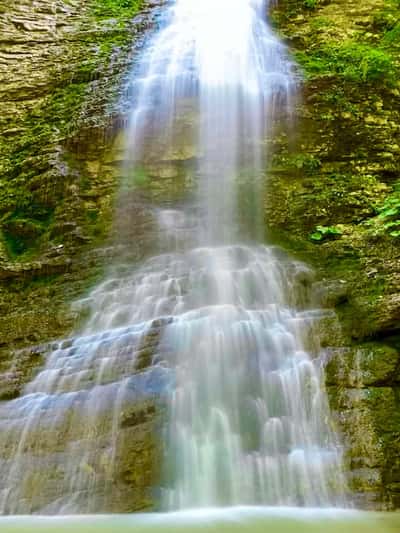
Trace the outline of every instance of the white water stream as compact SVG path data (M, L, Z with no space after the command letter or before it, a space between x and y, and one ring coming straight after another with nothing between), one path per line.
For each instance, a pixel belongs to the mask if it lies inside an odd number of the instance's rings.
M26 389L22 397L0 406L0 446L7 451L0 465L0 509L3 513L46 512L99 512L113 492L119 413L140 394L165 394L168 407L168 422L165 434L165 475L162 492L163 507L169 509L244 504L302 506L344 506L340 448L331 424L318 358L319 352L316 323L322 312L310 309L304 281L311 277L306 267L263 243L263 183L265 179L266 141L275 120L288 120L296 85L286 52L265 21L266 7L264 0L175 0L168 9L163 26L148 45L137 68L134 81L136 103L128 132L126 173L137 173L156 161L163 164L186 151L185 161L196 177L189 203L157 208L160 237L168 251L152 257L139 266L114 274L93 290L84 303L91 311L91 317L82 334L69 342L59 342L42 370ZM137 375L137 361L144 343L155 329L157 334L152 346L154 367ZM29 499L29 482L36 489L34 509ZM240 206L248 201L250 206L244 217ZM58 440L69 443L64 449Z
M195 204L200 214L189 239L183 243L183 252L158 259L161 263L148 287L156 291L157 314L173 316L174 320L166 327L163 340L172 354L176 375L176 388L170 399L166 462L171 475L165 497L167 508L254 503L281 505L331 505L340 501L341 469L337 444L329 425L329 415L318 369L305 349L304 338L314 313L296 310L294 299L301 289L295 273L305 268L278 257L274 250L254 243L262 236L263 187L267 135L271 133L273 120L290 114L295 84L286 51L265 22L266 4L264 0L178 0L171 6L168 25L157 35L144 55L139 85L138 105L132 117L129 149L137 166L158 150L171 154L184 142L179 136L181 118L192 108L199 115L190 132L191 141L197 145L197 192ZM250 194L253 212L246 213L245 230L239 217L240 205ZM175 219L170 216L168 230L174 234L182 227L182 213L176 213Z

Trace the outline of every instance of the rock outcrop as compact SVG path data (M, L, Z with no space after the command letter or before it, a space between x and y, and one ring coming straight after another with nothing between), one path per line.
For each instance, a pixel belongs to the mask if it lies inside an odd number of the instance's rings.
M391 508L400 506L400 232L400 110L399 105L400 87L399 2L379 0L359 2L348 0L326 0L304 1L281 0L273 15L278 29L286 40L300 68L302 95L298 108L295 139L288 139L281 135L274 139L275 153L269 185L266 217L271 237L306 261L314 265L319 277L318 297L322 303L335 307L341 326L326 339L327 351L327 383L338 424L342 430L350 474L350 488L354 491L356 504L370 508Z
M71 302L83 295L102 273L103 266L117 253L116 246L109 245L108 236L112 230L111 219L118 176L116 158L113 154L116 134L131 103L123 98L129 80L127 76L136 47L140 46L143 32L155 22L156 2L149 3L138 12L139 1L126 2L95 0L4 0L0 8L0 400L8 401L19 397L24 387L35 375L55 346L52 340L66 338L79 324L80 314L72 309ZM106 506L98 504L104 494L96 495L96 510L131 511L150 508L152 504L151 492L158 467L157 433L158 408L157 393L149 391L126 405L117 424L120 429L115 449L116 459L115 489ZM41 461L45 461L46 450L38 450L31 463L40 465L25 487L26 508L20 507L17 512L32 512L43 507L57 492L54 486L59 480L46 477L46 484L37 492ZM146 253L148 220L145 208L135 210L137 243L133 255L138 258ZM148 374L149 358L144 351L140 355L138 373ZM107 468L101 455L97 475ZM87 477L93 475L93 466L87 465ZM72 444L67 439L56 453ZM8 450L3 446L2 457Z
M121 119L120 103L124 85L123 80L132 59L135 40L151 22L148 10L133 18L134 8L109 11L110 2L48 1L19 0L2 3L0 23L0 132L1 136L0 153L0 353L1 367L5 372L13 357L9 357L9 351L63 336L71 331L75 319L68 304L91 285L101 269L103 259L113 253L106 245L116 180L114 165L110 161L115 126Z

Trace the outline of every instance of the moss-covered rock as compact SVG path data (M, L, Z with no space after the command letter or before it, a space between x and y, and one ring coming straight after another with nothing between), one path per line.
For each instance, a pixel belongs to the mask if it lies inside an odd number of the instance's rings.
M392 507L400 504L397 481L392 481L392 472L397 471L400 452L399 387L400 281L399 210L398 191L400 180L400 109L398 103L400 92L400 4L395 0L367 0L361 3L353 0L281 0L272 13L276 27L288 44L298 65L302 97L297 106L296 128L299 132L295 140L280 133L273 141L274 152L267 194L266 217L269 236L315 267L319 281L316 286L316 295L321 304L335 307L341 326L341 336L337 339L329 332L328 344L342 347L328 350L327 377L333 408L344 436L351 473L350 484L358 495L356 503L369 507Z
M70 303L86 292L101 275L103 267L117 252L106 239L112 231L111 218L119 176L113 161L115 152L114 139L126 110L121 99L125 86L124 82L142 32L154 23L154 1L151 8L136 0L44 0L40 2L4 0L0 8L0 351L0 401L16 398L42 365L46 356L54 347L51 340L68 336L82 315ZM148 397L126 407L131 414L122 413L116 450L115 475L112 497L109 487L95 497L97 509L119 512L148 509L152 504L151 491L156 473L158 452L157 427L158 410L154 398ZM51 450L41 449L32 460L32 475L24 484L27 505L25 513L41 509L57 494L63 480L63 473L55 468L51 476ZM92 476L94 467L101 477L107 470L107 452L101 452L86 469L86 476ZM137 258L146 253L146 224L139 224L143 234L136 234L137 245L132 253ZM140 371L146 371L149 361L149 354L140 354ZM61 453L68 444L61 430L59 446ZM135 212L136 219L146 219L143 209ZM6 446L2 446L2 455L7 454ZM102 425L97 428L101 440ZM41 443L46 441L46 435L42 433Z
M400 366L400 354L398 350L390 346L385 346L383 343L371 342L363 345L358 345L353 348L344 348L337 350L333 350L330 354L328 362L326 366L326 381L328 385L339 385L351 388L362 388L370 386L377 386L392 383L399 379L398 371Z
M68 303L93 282L99 273L106 252L102 250L109 230L117 175L114 168L107 164L120 111L117 106L124 87L122 81L131 62L135 39L152 20L148 9L137 14L142 1L103 0L56 2L22 0L18 2L6 1L1 9L0 74L0 323L1 350L13 353L15 349L61 336L69 332L74 322Z

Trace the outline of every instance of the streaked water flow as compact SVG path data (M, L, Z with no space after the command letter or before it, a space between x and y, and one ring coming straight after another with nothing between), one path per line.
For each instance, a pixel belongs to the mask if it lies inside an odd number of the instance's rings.
M156 168L184 167L188 189L186 202L153 203L151 208L154 223L158 226L159 250L140 265L121 264L83 300L76 304L90 314L86 327L75 338L55 343L45 367L26 388L23 396L0 406L0 447L4 450L0 467L0 510L4 513L58 513L97 512L118 509L121 488L115 483L121 439L120 416L128 405L151 396L163 396L169 408L165 434L165 474L162 486L162 506L167 509L244 504L300 506L327 506L344 505L340 449L331 425L319 362L318 321L324 313L310 308L310 271L275 248L263 245L263 186L268 155L267 140L276 122L289 122L296 84L286 51L265 21L266 5L263 0L177 0L169 5L162 28L149 42L135 71L133 86L135 102L127 134L124 187ZM126 212L125 197L122 192L115 217L123 217ZM151 366L142 362L150 355Z
M161 313L175 316L166 328L162 340L173 355L173 365L176 369L176 387L170 399L166 460L169 472L164 495L166 508L255 503L286 505L329 505L341 501L340 459L334 434L330 431L328 410L317 365L313 363L304 343L312 314L305 312L293 301L302 289L295 276L305 267L279 257L273 249L255 244L263 235L263 183L267 152L266 139L276 121L289 119L296 84L285 49L265 22L266 2L259 0L179 0L171 6L168 26L155 38L144 57L137 107L132 117L129 149L135 165L144 167L158 149L166 160L178 151L188 151L188 136L196 146L197 191L194 203L199 214L191 235L183 244L183 253L167 260L168 264L158 273L168 272L165 286L155 299ZM169 230L176 233L179 225L169 218ZM241 203L248 206L245 216L241 217Z

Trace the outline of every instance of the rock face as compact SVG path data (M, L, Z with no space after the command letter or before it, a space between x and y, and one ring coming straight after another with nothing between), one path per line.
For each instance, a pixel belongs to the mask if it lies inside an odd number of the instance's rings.
M117 180L118 150L114 149L116 133L125 116L123 95L127 82L126 76L142 32L153 24L156 2L137 13L140 2L119 2L75 0L4 0L0 8L0 409L6 401L18 399L26 383L30 382L55 346L52 340L65 338L77 325L81 315L71 308L71 302L86 292L101 274L103 267L119 251L108 243L108 234L119 231L110 224ZM157 433L158 405L153 392L136 398L126 405L117 424L120 429L115 449L117 469L113 498L108 498L108 507L99 503L103 495L97 494L95 508L113 511L132 511L152 506L151 492L158 467ZM39 467L25 487L26 506L22 503L17 512L33 512L50 502L56 480L49 477L39 491L35 491L41 461L46 460L46 450L39 451L33 460ZM152 241L148 214L142 206L134 210L136 245L132 247L133 260L143 257ZM149 372L149 356L141 352L137 374ZM88 464L87 476L93 475Z
M31 514L125 512L150 509L153 505L152 491L156 481L156 458L161 454L156 426L160 413L160 400L168 387L170 376L168 369L161 365L149 367L157 347L163 324L155 320L143 336L133 328L125 328L123 336L121 329L57 341L48 346L49 360L21 397L0 404L0 424L2 428L0 439L1 474L0 489L0 513L5 514Z
M266 216L270 237L315 267L320 280L315 290L319 302L335 307L341 325L326 328L327 383L333 410L343 435L350 472L349 484L355 495L355 504L370 508L395 508L400 506L400 245L400 172L400 110L399 106L400 84L400 6L395 1L371 0L360 2L349 0L330 0L302 1L281 0L273 14L276 25L292 51L300 71L302 94L298 107L296 128L298 135L293 140L278 134L273 141L275 152L268 189Z
M319 303L335 307L340 322L327 319L322 340L326 348L327 384L335 417L344 437L350 474L349 482L358 505L371 508L400 508L400 249L399 245L400 211L399 9L395 0L280 0L272 16L303 71L303 98L299 103L295 139L288 139L278 131L272 142L274 154L269 181L266 215L269 237L314 266L320 279L314 290ZM145 10L134 18L137 3L96 0L2 0L0 14L0 401L17 399L54 347L51 341L67 336L83 317L69 303L86 292L102 274L103 267L130 242L129 261L142 259L158 241L146 203L175 201L193 186L185 171L185 161L194 156L189 146L183 154L172 154L162 168L149 166L143 176L136 176L140 191L123 190L126 213L111 225L116 183L120 179L121 141L117 133L126 118L121 93L134 48L130 45L152 21L152 11ZM119 421L117 490L108 511L132 511L152 507L151 490L159 463L156 435L159 406L153 397L144 397L126 407ZM149 372L149 353L145 351L139 356L138 374Z
M75 318L70 310L69 302L91 285L99 274L103 262L113 251L105 247L116 181L114 160L111 155L115 127L121 119L117 108L124 85L121 81L131 62L135 39L152 21L148 10L133 18L137 4L110 11L110 3L100 1L46 1L20 0L3 2L0 11L0 136L0 369L6 372L14 357L10 357L10 351L62 336L71 331Z

